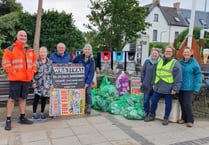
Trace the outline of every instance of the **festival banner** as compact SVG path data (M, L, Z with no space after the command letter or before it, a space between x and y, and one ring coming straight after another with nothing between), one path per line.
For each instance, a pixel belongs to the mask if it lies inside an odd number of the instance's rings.
M140 89L142 84L141 79L140 77L131 77L131 94L140 94Z
M49 109L49 116L65 116L80 115L84 114L85 106L85 89L60 89L56 88L52 90L51 91Z
M85 82L85 70L83 65L81 64L67 63L69 64L53 64L53 82L54 88L65 88L72 89L76 88L76 89L80 88L84 88Z

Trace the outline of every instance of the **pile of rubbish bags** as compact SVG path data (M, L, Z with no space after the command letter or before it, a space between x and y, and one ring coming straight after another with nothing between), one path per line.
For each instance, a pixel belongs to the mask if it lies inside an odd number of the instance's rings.
M125 95L121 96L119 96L119 94L115 86L110 83L106 75L103 76L102 82L99 88L97 89L94 88L92 91L92 107L97 110L100 110L104 112L108 112L112 114L121 115L128 119L136 120L140 120L144 119L145 115L145 111L144 113L142 102L143 102L142 97L141 95L138 95L126 93Z

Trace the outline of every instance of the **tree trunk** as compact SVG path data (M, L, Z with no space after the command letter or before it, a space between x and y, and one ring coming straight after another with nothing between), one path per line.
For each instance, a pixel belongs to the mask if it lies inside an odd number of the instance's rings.
M40 37L41 23L42 9L42 4L43 0L39 0L38 6L37 17L36 22L36 26L34 40L33 47L36 54L38 56L39 47Z

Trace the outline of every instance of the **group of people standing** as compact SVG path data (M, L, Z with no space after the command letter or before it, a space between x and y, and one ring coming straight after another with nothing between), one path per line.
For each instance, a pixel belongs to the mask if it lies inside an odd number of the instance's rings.
M192 111L192 102L193 92L199 92L202 82L202 74L199 65L193 56L192 49L188 47L184 48L183 53L183 58L178 61L174 58L175 51L172 46L166 46L163 57L160 56L160 49L152 49L151 54L142 67L141 76L142 83L141 90L144 94L144 108L146 115L144 122L154 121L158 104L160 97L163 97L165 100L165 110L164 117L162 123L164 125L168 125L170 113L172 108L172 100L174 95L178 93L181 110L182 113L181 120L178 121L179 124L184 124L185 122L187 127L193 127L194 119Z
M9 91L9 97L7 103L7 116L5 126L5 130L11 130L11 117L13 110L15 101L18 100L19 104L19 108L20 114L19 123L24 124L30 124L34 123L25 116L26 99L28 95L29 87L32 81L32 88L34 88L33 114L32 118L35 120L41 119L44 120L46 119L44 112L46 104L46 100L50 93L50 89L54 89L53 88L52 76L53 72L52 63L76 63L83 64L85 69L85 85L84 87L86 91L86 113L89 114L91 113L91 105L92 101L91 94L91 85L93 80L95 68L95 62L92 53L92 47L90 44L86 44L83 49L83 53L79 55L73 60L67 51L64 43L58 43L56 51L52 53L50 57L47 57L48 51L46 47L40 47L39 51L39 55L38 59L32 48L27 44L27 34L23 29L17 33L17 40L12 45L5 49L2 59L2 66L5 71L8 72L8 81L10 82ZM41 111L39 116L36 112L39 99L41 99Z

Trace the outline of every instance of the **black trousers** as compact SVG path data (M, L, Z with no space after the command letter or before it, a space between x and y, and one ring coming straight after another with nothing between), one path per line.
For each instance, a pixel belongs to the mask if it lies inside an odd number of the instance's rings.
M45 109L46 103L46 101L47 97L40 96L37 94L35 94L33 102L33 113L36 113L37 107L39 102L39 98L41 98L41 113L43 113Z
M182 115L181 119L185 121L186 123L190 122L188 123L193 123L194 121L192 110L192 105L193 95L193 91L180 91L180 95L179 99L182 113Z

